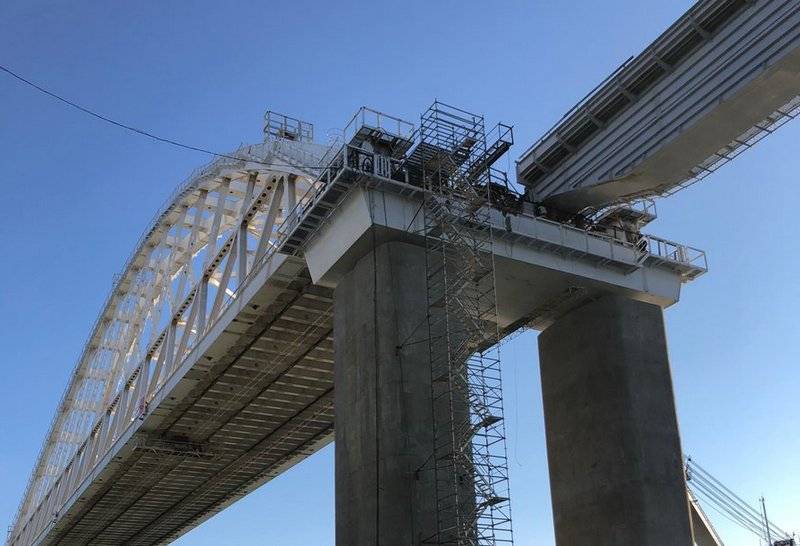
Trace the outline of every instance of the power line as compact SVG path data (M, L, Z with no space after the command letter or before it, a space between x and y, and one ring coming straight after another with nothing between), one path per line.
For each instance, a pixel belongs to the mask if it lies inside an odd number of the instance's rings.
M686 463L687 482L690 489L698 499L702 499L723 516L763 539L767 539L771 534L783 538L789 538L789 534L766 519L765 514L760 513L690 458L687 458Z
M695 462L690 460L694 478L700 477L713 487L719 491L729 499L750 513L750 517L760 524L762 515L759 511L749 505L740 497L733 492L707 471ZM788 537L788 533L771 522L767 522L769 527L770 531L781 536Z
M53 92L33 82L4 66L0 65L1 70L17 80L31 87L41 93L97 119L136 134L147 137L156 141L177 147L210 155L215 157L239 160L246 160L259 164L282 167L295 167L324 170L325 166L313 165L305 165L283 164L254 160L216 152L200 147L187 144L152 133L112 119Z

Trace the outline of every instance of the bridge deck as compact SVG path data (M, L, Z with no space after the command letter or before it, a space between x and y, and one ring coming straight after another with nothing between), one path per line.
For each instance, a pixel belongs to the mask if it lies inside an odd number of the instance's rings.
M333 428L333 357L330 289L313 285L299 260L276 256L282 263L268 279L258 274L242 297L221 319L211 343L192 353L142 419L134 420L97 473L91 474L46 537L40 537L43 544L150 544L172 540L331 441Z
M800 8L795 0L701 0L639 55L619 69L563 117L549 132L522 154L517 164L518 177L536 201L542 201L571 212L646 196L671 193L687 185L721 165L800 112Z

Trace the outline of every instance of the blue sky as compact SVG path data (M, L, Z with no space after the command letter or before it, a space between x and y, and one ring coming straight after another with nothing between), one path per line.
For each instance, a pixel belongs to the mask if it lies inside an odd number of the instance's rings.
M414 120L435 97L514 125L517 142L506 165L619 63L642 48L690 5L688 1L589 0L516 2L210 2L113 2L6 0L0 4L0 62L59 93L132 124L175 139L221 151L260 139L261 115L269 108L314 122L319 137L343 125L361 104ZM60 394L112 282L147 223L175 186L207 157L133 136L66 108L0 74L0 186L4 199L0 230L5 249L0 270L0 370L0 520L10 523ZM684 450L750 502L765 494L771 518L782 526L800 530L800 481L797 397L800 380L797 309L799 305L797 217L800 123L794 122L700 184L659 204L660 217L648 231L708 250L711 272L685 288L680 303L665 312ZM330 446L179 540L182 545L333 544L333 450ZM503 347L514 522L518 545L553 545L535 333L528 333ZM715 517L729 546L754 546L758 541Z

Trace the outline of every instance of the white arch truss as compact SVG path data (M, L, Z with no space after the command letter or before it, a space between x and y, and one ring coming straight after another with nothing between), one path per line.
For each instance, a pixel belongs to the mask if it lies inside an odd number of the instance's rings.
M15 519L13 537L44 502L48 505L36 517L51 517L132 422L145 412L149 401L237 295L237 291L249 274L275 251L280 235L278 228L288 215L303 208L315 189L317 168L330 148L310 143L270 138L261 144L247 145L196 170L176 190L139 241L115 283L97 319L54 416Z

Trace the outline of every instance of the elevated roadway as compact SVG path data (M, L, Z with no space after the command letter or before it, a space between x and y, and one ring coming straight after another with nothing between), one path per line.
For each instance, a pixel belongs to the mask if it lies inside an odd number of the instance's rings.
M800 4L795 0L701 0L641 53L624 64L562 118L549 132L522 154L517 163L518 178L533 200L573 212L649 196L669 194L708 174L800 112Z

